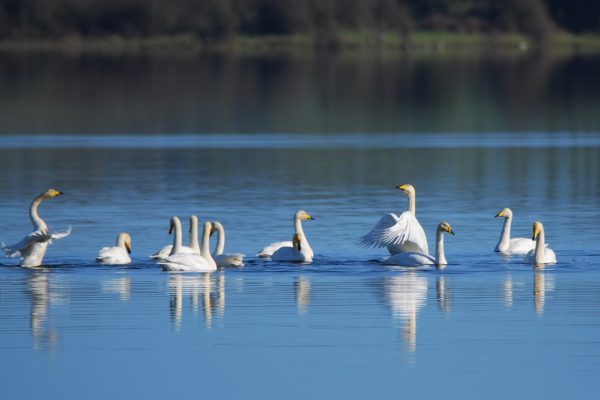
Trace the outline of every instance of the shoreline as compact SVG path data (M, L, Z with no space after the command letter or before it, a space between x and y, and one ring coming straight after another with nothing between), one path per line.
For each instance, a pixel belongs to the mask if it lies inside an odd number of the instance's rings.
M519 34L469 34L445 32L416 32L407 37L395 32L376 33L372 32L339 32L325 40L314 35L264 36L235 36L226 40L214 41L207 41L190 34L141 38L129 38L118 36L92 37L69 37L54 39L16 39L0 41L0 53L31 52L50 52L102 54L161 54L170 53L195 55L209 52L226 53L253 54L284 52L358 51L380 51L403 54L415 53L436 54L469 52L482 53L487 52L524 53L534 51L570 53L600 54L600 35L583 35L555 34L548 37L542 42L537 42L527 36Z

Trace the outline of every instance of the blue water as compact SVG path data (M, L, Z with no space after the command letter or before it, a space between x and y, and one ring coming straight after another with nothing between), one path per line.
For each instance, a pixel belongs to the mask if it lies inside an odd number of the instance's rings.
M31 230L27 213L30 199L50 186L60 189L66 195L43 203L41 213L53 228L73 227L73 234L52 244L46 256L48 267L30 271L15 266L18 260L2 258L0 272L0 383L2 398L96 398L217 396L221 398L358 398L405 397L428 398L581 398L599 390L600 345L600 232L597 228L600 199L600 134L562 133L410 134L292 134L105 136L0 136L0 168L3 185L0 240L12 244ZM380 265L383 250L358 248L355 242L385 212L405 210L406 198L393 186L411 182L417 189L417 214L433 247L434 228L442 219L450 222L457 235L446 239L446 254L450 264L445 270L393 268ZM210 275L165 273L146 257L171 240L167 232L170 215L186 218L192 214L221 221L227 231L227 250L249 255L245 268L221 270ZM556 252L559 262L542 270L492 253L503 222L493 216L505 206L514 209L513 236L530 236L533 220L544 221L547 241ZM293 212L303 208L316 218L303 224L316 256L312 265L281 264L257 259L252 255L268 242L291 239ZM120 230L132 233L134 263L127 267L99 267L93 261L98 248L112 244Z

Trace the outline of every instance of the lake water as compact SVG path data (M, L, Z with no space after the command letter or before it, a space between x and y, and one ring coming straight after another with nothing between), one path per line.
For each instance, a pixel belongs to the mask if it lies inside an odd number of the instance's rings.
M33 78L15 81L12 93L2 92L3 135L0 135L0 175L2 176L1 241L12 243L31 230L27 207L34 196L51 186L66 194L58 199L46 201L40 212L54 229L73 226L70 237L57 241L47 251L47 269L20 269L15 259L0 258L0 385L3 399L217 396L221 398L582 398L600 390L600 230L597 229L600 202L600 126L596 80L584 87L578 76L561 75L566 88L581 89L572 95L573 107L560 115L539 104L527 105L524 99L512 111L499 105L509 97L490 95L482 104L492 111L477 112L477 98L456 106L466 113L462 123L451 108L448 113L457 123L447 129L389 129L370 122L376 120L376 105L365 110L367 129L344 129L344 118L362 101L372 105L374 98L356 100L334 90L334 98L354 104L344 113L342 108L311 110L324 113L324 120L303 108L297 117L304 123L290 117L295 111L281 104L288 114L278 114L277 102L269 94L285 85L281 80L264 84L266 99L223 112L240 117L249 129L228 129L221 116L201 129L196 106L180 110L179 105L207 96L176 95L187 86L170 76L179 85L169 94L175 103L172 115L159 104L157 113L147 113L151 101L136 87L121 89L121 104L102 97L126 80L108 73L95 92L88 88L59 87L52 75L65 79L68 63L54 60L46 68L26 63L30 56L16 57L13 75ZM367 232L383 213L406 209L406 198L394 186L411 182L417 189L417 214L433 247L434 228L440 221L449 221L457 236L446 237L446 254L450 265L444 270L385 267L378 262L384 250L357 248L356 239ZM221 220L227 230L227 250L249 254L245 268L220 270L212 274L168 274L146 257L171 240L167 232L171 215ZM557 254L558 264L536 270L515 257L509 260L493 252L503 222L493 216L505 206L514 209L513 235L530 237L534 219L544 221L547 241ZM254 255L265 243L292 238L292 213L304 208L316 218L303 224L317 257L310 266L256 260ZM120 231L133 234L133 264L127 267L98 266L92 261L100 247L112 244ZM75 81L92 71L86 85L100 78L93 72L103 64L77 59ZM424 68L463 71L465 61L424 61ZM590 71L597 61L563 60L578 71ZM325 84L309 73L306 97ZM567 101L543 91L545 102L557 109ZM501 61L487 66L513 84ZM272 126L255 115L272 112L281 120ZM361 83L348 78L348 93L362 93ZM296 63L282 67L282 75L302 70ZM495 119L514 116L524 104L521 122ZM212 104L215 114L223 88L212 87L216 103ZM215 83L228 80L214 67ZM428 109L441 111L440 103L426 101ZM485 123L479 130L471 125L479 115ZM439 115L432 117L431 126L444 125ZM22 113L32 103L36 112L27 117ZM56 103L37 96L56 93ZM155 75L145 79L166 87ZM94 102L120 110L119 116ZM389 118L394 104L380 111ZM136 99L147 99L136 112ZM181 116L181 128L172 125Z

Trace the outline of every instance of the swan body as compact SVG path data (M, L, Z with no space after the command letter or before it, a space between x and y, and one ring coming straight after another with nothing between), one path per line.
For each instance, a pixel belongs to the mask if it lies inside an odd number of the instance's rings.
M54 198L64 194L56 189L48 189L33 200L30 207L30 219L35 230L19 242L11 245L6 245L2 244L2 249L8 257L21 257L21 261L20 265L24 267L36 267L42 265L45 254L48 246L54 240L62 239L71 233L71 227L64 231L52 231L38 213L38 209L40 205L44 200Z
M117 236L116 246L112 247L104 247L100 249L96 258L96 261L102 264L109 265L124 265L132 262L130 255L131 251L131 237L128 233L122 232Z
M189 242L189 246L181 246L181 252L184 253L195 254L200 254L199 246L196 248L192 245L195 241L197 247L198 239L197 237L198 233L198 220L196 216L191 216L190 219ZM149 257L156 260L164 259L170 255L172 251L173 245L169 244L165 246L160 250Z
M535 248L529 251L525 257L524 261L527 263L536 265L553 264L557 262L556 255L553 250L546 246L545 241L545 235L544 228L541 222L537 221L533 225L533 235L532 239L535 240Z
M295 234L298 234L298 237L305 260L301 260L307 262L312 262L314 255L314 253L304 233L302 226L301 221L306 220L313 220L313 217L305 211L300 210L294 214L294 222ZM294 247L293 241L285 241L281 242L276 242L270 244L257 253L257 256L265 258L272 257L276 252L283 251L278 257L280 257L284 254L291 251ZM295 261L293 260L286 260L280 259L277 261Z
M216 270L216 264L210 262L199 254L193 253L185 253L181 251L182 246L181 244L182 240L181 223L178 217L171 217L169 233L174 232L174 236L171 254L164 259L157 261L165 271L179 271L186 272L190 271L203 272L211 272ZM203 236L211 234L205 230Z
M455 234L448 222L441 222L438 226L436 232L436 257L427 254L415 252L405 252L396 254L389 257L384 261L385 264L412 267L412 266L433 265L443 268L447 263L444 251L444 233L446 232L453 235Z
M494 217L503 217L505 219L499 240L494 250L496 252L512 254L526 254L535 247L535 242L527 238L522 237L518 238L511 238L511 227L513 216L512 210L509 208L505 208Z
M423 229L416 217L416 191L412 185L406 184L395 187L404 192L408 197L408 209L399 215L392 213L385 214L368 233L360 238L359 244L365 247L386 247L391 255L406 252L412 252L425 254L429 253L428 248L427 239Z
M302 247L302 237L300 233L295 233L293 237L292 243L292 247L283 247L279 248L276 252L271 255L271 260L275 261L298 262L312 262L312 256L307 250Z
M224 228L220 222L214 220L213 224L213 228L217 230L218 236L217 243L214 251L212 256L216 263L218 267L244 267L243 259L245 256L244 254L234 253L224 254L225 240L225 232Z

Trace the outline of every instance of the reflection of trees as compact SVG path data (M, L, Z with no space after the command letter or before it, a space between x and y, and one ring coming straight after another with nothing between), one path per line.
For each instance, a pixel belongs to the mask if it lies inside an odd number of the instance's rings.
M173 320L176 331L180 331L184 312L184 299L189 297L194 318L196 318L200 308L200 302L202 302L202 309L206 327L211 329L213 320L213 312L221 317L224 315L225 305L225 276L222 274L215 278L212 274L197 275L175 274L170 274L168 283L170 291L170 300L169 304L171 319Z
M308 308L310 304L311 288L311 284L309 279L305 276L301 276L296 278L294 282L294 288L297 306L299 314L305 314L308 312Z
M416 349L417 327L417 314L419 309L425 305L426 301L428 283L427 278L418 275L414 272L410 272L401 275L385 278L384 283L384 295L387 303L391 309L393 318L404 322L404 341L409 351L414 352Z

